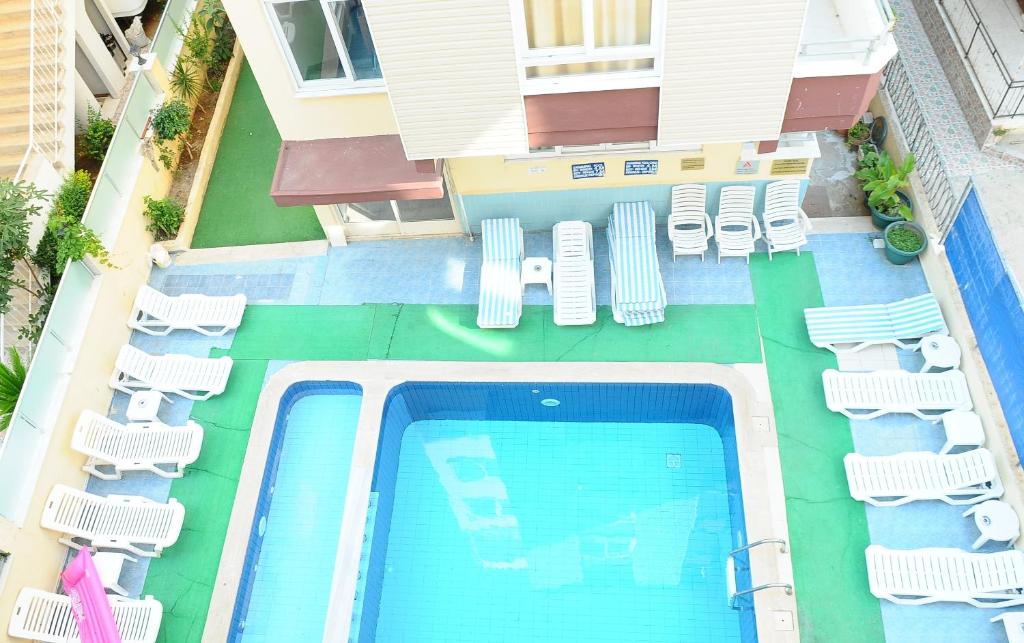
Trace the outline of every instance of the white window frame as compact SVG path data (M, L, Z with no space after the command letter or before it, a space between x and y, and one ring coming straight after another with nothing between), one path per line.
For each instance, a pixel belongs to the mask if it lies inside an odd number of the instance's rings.
M582 10L584 43L580 46L553 47L534 49L529 49L523 0L510 0L512 11L520 84L524 95L530 95L584 91L654 87L660 86L662 66L666 0L652 0L651 13L651 41L649 45L598 47L594 43L594 0L581 0ZM528 78L525 71L529 67L583 63L608 62L636 59L653 59L653 68L647 69L536 78Z
M278 47L292 74L293 86L297 94L307 96L318 96L340 94L374 93L386 91L384 78L356 80L354 70L347 48L330 11L330 5L333 0L263 0L264 10L272 29L275 34ZM319 4L326 24L339 56L346 78L304 80L295 60L278 18L272 6L288 2L306 2Z
M510 161L521 160L532 160L540 158L573 157L616 155L634 155L638 152L647 152L655 150L655 141L636 141L634 142L608 143L585 145L564 145L546 146L535 151L531 151L524 155L510 155L505 158Z

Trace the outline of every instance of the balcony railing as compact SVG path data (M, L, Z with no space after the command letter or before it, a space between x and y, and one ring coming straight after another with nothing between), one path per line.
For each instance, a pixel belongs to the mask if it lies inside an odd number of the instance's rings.
M829 2L812 3L804 34L809 37L802 40L799 51L800 58L810 61L846 61L869 65L873 56L891 40L891 31L895 24L895 15L887 0L837 0L834 13ZM818 34L836 30L835 26L848 33L861 31L856 37L813 39L820 38ZM832 22L833 29L819 28L821 22Z
M61 157L63 148L61 134L63 126L62 121L64 68L62 58L62 21L60 5L56 0L32 0L30 7L28 76L29 80L28 101L28 138L25 151L14 178L19 181L23 176L33 153L40 155L55 164Z
M995 41L972 0L939 0L939 6L950 27L951 33L958 44L967 66L981 90L981 94L994 118L1024 116L1024 77L1015 77L1000 53Z

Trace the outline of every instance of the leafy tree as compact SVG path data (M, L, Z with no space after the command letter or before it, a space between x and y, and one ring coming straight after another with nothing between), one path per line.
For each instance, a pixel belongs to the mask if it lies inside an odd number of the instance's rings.
M113 122L109 119L105 118L90 106L87 112L87 122L83 138L85 155L102 162L113 137L115 129Z
M34 294L33 290L16 275L18 264L23 263L34 277L37 284L41 283L31 263L28 259L31 252L29 245L30 218L39 215L41 210L40 201L45 197L45 193L30 183L20 181L16 183L8 179L0 179L0 314L8 312L15 288Z
M58 269L62 271L68 261L80 261L90 255L104 265L111 266L108 252L94 231L86 226L80 221L72 217L55 213L50 218L48 225L56 239Z

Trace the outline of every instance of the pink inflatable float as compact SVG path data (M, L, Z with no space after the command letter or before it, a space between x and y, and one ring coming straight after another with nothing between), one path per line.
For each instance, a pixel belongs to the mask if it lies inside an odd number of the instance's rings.
M112 609L94 563L87 549L81 549L61 575L65 590L72 602L72 611L78 625L81 643L122 643L114 618Z

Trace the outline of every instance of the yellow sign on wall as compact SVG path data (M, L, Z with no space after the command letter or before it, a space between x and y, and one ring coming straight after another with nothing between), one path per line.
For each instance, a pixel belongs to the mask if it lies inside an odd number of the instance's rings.
M681 159L681 165L680 167L681 171L699 171L705 168L705 157L697 157L695 158L685 158Z
M779 159L771 161L771 175L803 175L807 173L808 169L809 159Z

